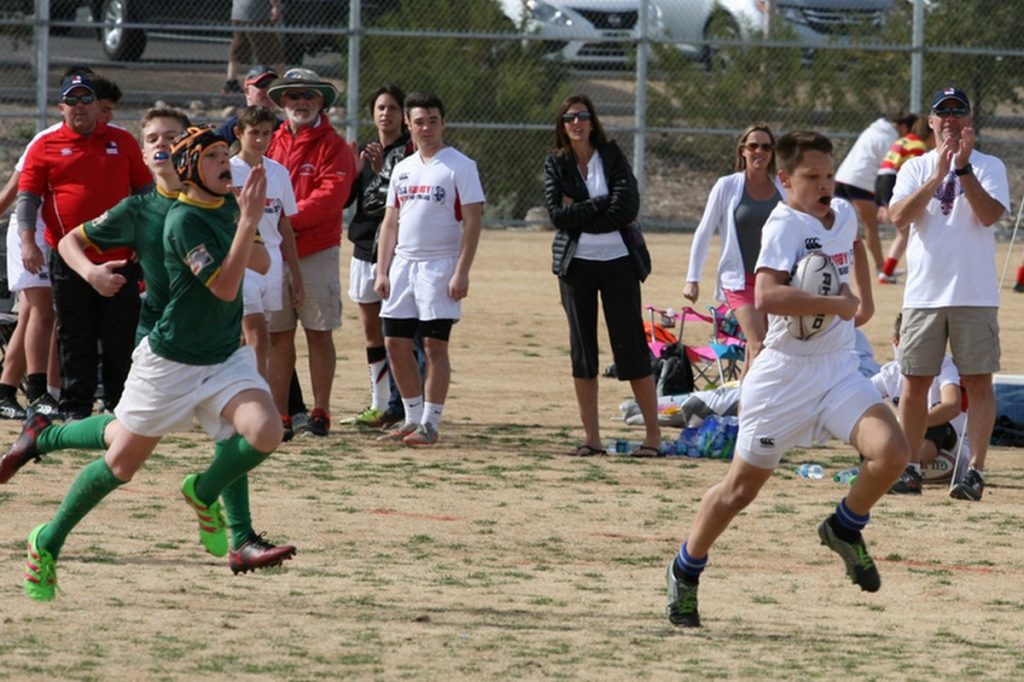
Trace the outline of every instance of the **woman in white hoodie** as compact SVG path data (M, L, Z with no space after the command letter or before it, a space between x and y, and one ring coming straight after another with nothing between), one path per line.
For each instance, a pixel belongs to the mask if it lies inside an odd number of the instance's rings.
M755 309L754 302L754 270L760 251L762 228L775 205L786 198L776 174L775 139L768 125L761 123L749 126L739 138L736 155L735 173L720 178L712 189L701 221L694 235L683 296L696 303L700 291L699 282L713 232L721 233L721 257L718 265L715 294L716 300L726 302L733 311L747 341L746 352L747 368L761 350L767 326L766 316Z

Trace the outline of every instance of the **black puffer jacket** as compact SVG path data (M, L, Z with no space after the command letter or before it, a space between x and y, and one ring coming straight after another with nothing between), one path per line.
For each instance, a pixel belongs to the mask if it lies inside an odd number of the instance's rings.
M629 163L622 151L616 143L610 142L598 148L609 191L608 195L591 200L584 180L577 167L577 161L571 150L564 153L552 152L546 158L544 164L545 203L552 223L557 229L552 248L552 271L562 277L568 270L581 232L606 233L620 230L635 221L639 208L639 198L636 180ZM563 196L568 196L574 200L571 205L563 204Z
M385 213L387 194L392 172L396 164L413 151L408 133L404 133L401 137L384 149L383 167L380 173L375 175L369 163L365 163L362 172L356 180L350 195L348 205L356 201L356 211L349 225L348 238L354 245L353 256L358 259L376 263L376 245L379 227Z

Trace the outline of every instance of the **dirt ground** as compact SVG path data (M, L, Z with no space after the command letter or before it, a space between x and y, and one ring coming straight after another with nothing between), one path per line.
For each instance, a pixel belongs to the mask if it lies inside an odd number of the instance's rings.
M701 603L705 627L693 633L674 629L664 616L664 568L690 524L700 497L727 470L724 462L686 459L568 458L560 454L580 439L567 359L567 330L550 269L550 233L487 231L483 237L462 322L453 330L453 382L438 446L426 450L379 445L370 433L336 425L329 438L286 443L252 478L255 525L274 541L295 543L299 554L282 569L237 577L198 545L193 515L176 493L183 475L205 467L211 443L199 432L167 438L138 477L109 498L72 533L60 561L60 595L50 604L31 603L20 589L25 537L31 528L51 516L77 470L96 454L65 451L26 467L0 494L0 679L468 679L1020 679L1024 674L1024 600L1020 588L1024 574L1024 464L1020 451L996 448L989 456L989 484L981 503L956 502L934 487L918 498L888 497L877 506L866 536L884 579L882 591L867 595L850 584L837 557L819 544L814 528L844 493L839 483L798 479L792 469L802 461L820 461L830 474L855 463L856 453L842 444L789 453L760 497L719 541L702 584ZM356 308L346 300L333 405L336 420L362 409L369 396ZM689 235L651 235L656 269L644 290L646 303L679 306ZM1001 319L1005 373L1024 373L1022 297L1005 288ZM866 329L880 360L889 359L888 335L903 287L877 288L878 314ZM641 433L612 420L629 388L603 379L601 403L606 438ZM19 425L0 424L0 442L12 442ZM705 269L705 292L709 290L714 255Z

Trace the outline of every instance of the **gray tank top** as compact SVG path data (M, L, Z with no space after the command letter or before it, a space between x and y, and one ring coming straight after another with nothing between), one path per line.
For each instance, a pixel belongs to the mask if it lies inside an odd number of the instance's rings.
M768 217L781 198L777 190L775 196L767 200L757 200L751 197L745 190L741 199L734 212L735 223L745 274L753 274L760 251L762 230Z

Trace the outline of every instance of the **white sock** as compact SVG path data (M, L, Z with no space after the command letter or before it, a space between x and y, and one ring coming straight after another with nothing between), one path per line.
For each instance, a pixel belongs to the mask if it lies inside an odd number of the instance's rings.
M909 467L913 469L916 473L920 474L922 470L922 464L919 462L910 462Z
M421 419L421 423L425 424L429 423L433 427L435 431L439 431L439 427L442 413L444 408L444 404L440 404L427 402L424 405L423 415Z
M388 360L384 359L379 361L371 363L368 366L372 392L371 407L382 410L386 408L390 395L390 390L389 371L387 361Z
M60 400L59 399L61 392L61 387L57 386L48 385L47 388L48 393L56 400Z
M424 404L422 394L410 399L402 398L405 414L405 422L412 424L420 424L424 410Z

